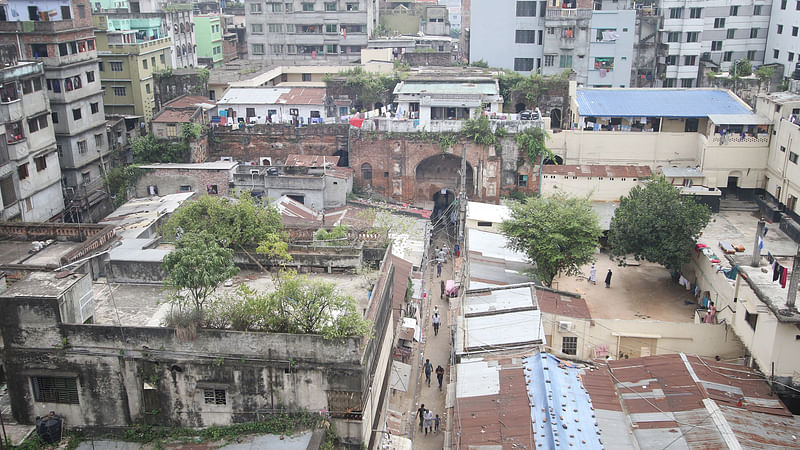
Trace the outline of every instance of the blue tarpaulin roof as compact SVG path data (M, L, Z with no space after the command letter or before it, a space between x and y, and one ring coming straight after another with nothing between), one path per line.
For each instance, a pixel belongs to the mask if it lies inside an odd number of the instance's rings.
M661 117L704 118L714 114L753 114L746 106L727 91L712 89L577 89L578 112L580 116L609 117Z

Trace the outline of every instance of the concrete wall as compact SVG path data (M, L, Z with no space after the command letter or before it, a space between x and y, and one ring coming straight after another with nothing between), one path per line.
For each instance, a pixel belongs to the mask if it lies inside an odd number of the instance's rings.
M613 11L593 11L590 23L589 50L589 64L587 78L587 86L593 86L630 87L631 67L633 59L633 46L634 40L636 11L632 9ZM613 70L603 71L595 67L595 58L603 58L606 57L613 57ZM598 30L612 30L617 33L618 37L612 41L597 40Z
M470 62L481 60L486 61L490 67L497 67L511 70L515 69L515 58L533 58L533 72L542 67L543 59L544 21L540 14L541 11L537 3L536 16L530 17L516 17L516 2L500 2L489 0L471 0L471 10L461 12L470 19L464 26L470 28L469 51ZM536 36L536 43L516 43L516 30L533 30ZM540 31L543 35L540 41L539 37ZM519 71L526 74L530 71ZM506 24L501 27L497 24Z
M167 169L152 169L146 171L137 181L135 194L137 198L150 196L148 186L157 186L159 195L166 195L187 191L180 188L184 186L189 186L189 191L201 194L208 192L207 186L217 185L217 194L223 196L229 196L229 187L230 173L226 170L201 170Z
M297 109L299 115L297 116L298 120L303 119L303 123L310 123L311 113L316 111L323 120L327 117L326 113L326 109L324 105L301 105L279 104L271 104L220 104L218 108L223 109L233 110L236 118L246 119L247 115L247 109L251 108L255 110L256 123L265 124L270 111L274 111L272 118L272 123L291 123L294 117L290 115L290 109Z
M542 180L542 191L543 195L565 194L572 197L588 197L593 201L619 201L621 197L627 196L631 189L642 184L638 179L631 178L587 177L584 176L576 177L564 175L552 175L544 174Z
M273 164L284 163L290 154L307 154L331 156L342 149L346 154L347 146L348 124L326 125L317 125L299 128L283 125L258 125L234 131L229 131L222 128L216 128L211 139L209 160L218 160L223 156L230 156L235 160L260 163L260 157L272 157Z

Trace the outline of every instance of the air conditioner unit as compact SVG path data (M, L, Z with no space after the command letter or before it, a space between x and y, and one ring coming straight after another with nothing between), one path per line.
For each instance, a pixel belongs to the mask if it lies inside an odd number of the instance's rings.
M569 321L559 321L558 324L559 331L572 331L573 329L573 323Z
M221 158L220 156L220 161L225 161L232 162L233 160L234 159L230 156L222 156Z

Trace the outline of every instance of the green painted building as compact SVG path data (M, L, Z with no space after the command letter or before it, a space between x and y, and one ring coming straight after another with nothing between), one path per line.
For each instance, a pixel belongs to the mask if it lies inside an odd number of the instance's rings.
M196 15L192 18L195 27L194 31L197 48L197 52L198 66L220 67L223 63L223 40L220 15L208 14L206 15Z

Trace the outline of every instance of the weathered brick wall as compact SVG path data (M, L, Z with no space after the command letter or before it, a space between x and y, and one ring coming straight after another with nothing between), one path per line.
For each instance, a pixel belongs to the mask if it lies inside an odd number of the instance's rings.
M149 195L149 186L157 186L159 195L175 194L181 192L181 186L191 186L191 191L201 194L207 192L207 186L217 185L217 195L229 196L229 172L225 170L195 170L173 169L153 169L145 172L138 180L136 186L136 197L145 197Z
M449 52L412 52L403 53L402 60L412 66L450 66L452 59L452 54Z
M314 125L298 128L281 124L259 124L252 127L248 127L235 131L231 131L225 127L217 127L209 138L209 150L207 160L212 161L218 160L223 156L231 156L234 160L259 162L261 157L272 157L273 164L284 163L289 154L307 154L332 156L341 150L346 157L348 129L349 125L345 124Z

